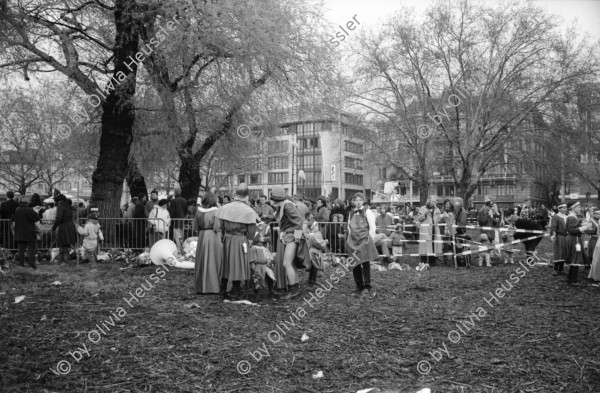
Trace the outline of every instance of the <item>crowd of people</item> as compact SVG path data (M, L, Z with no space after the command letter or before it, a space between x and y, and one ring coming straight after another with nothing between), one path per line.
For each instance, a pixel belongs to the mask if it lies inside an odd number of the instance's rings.
M598 240L600 210L593 207L583 210L580 203L561 204L548 211L543 205L534 209L524 206L500 209L490 196L484 196L484 205L478 209L466 209L462 198L447 199L438 207L438 197L431 195L423 206L398 208L382 205L373 210L363 195L357 194L349 201L337 199L330 203L324 196L311 200L296 195L286 196L280 187L274 188L269 198L263 194L255 200L250 199L246 185L241 185L232 199L226 195L221 198L207 191L200 199L186 200L181 195L181 190L175 190L174 195L159 200L157 191L153 189L148 200L142 193L122 208L122 231L129 247L140 251L165 238L173 240L180 251L186 237L198 234L197 260L195 276L195 288L198 293L220 293L224 296L239 296L240 284L251 279L270 288L273 293L284 291L284 298L298 297L298 267L309 270L309 282L315 284L318 272L322 267L322 253L351 255L356 252L361 262L354 271L358 291L371 294L370 273L367 261L383 260L388 263L402 256L409 241L418 239L419 269L434 267L438 262L447 263L463 250L462 244L474 244L491 248L475 254L480 266L491 266L492 256L496 255L506 263L514 263L511 253L493 246L511 241L520 222L533 221L540 230L549 230L554 246L554 275L562 275L565 264L570 265L566 280L577 283L578 267L590 268L589 278L600 282L600 254ZM19 264L24 265L25 250L29 256L29 266L35 268L36 244L44 234L40 232L41 223L49 223L53 246L59 248L58 263L69 264L70 249L78 242L77 233L83 237L84 258L94 266L99 245L103 236L96 209L78 205L59 193L52 199L42 202L38 194L16 198L10 190L4 203L0 204L0 218L14 222L14 228L0 230L3 243L18 244ZM467 234L466 226L476 223L481 228L479 238L473 239ZM268 276L268 262L273 261L275 267L273 277ZM78 225L74 217L86 217L85 226ZM269 232L273 222L278 229L273 233Z

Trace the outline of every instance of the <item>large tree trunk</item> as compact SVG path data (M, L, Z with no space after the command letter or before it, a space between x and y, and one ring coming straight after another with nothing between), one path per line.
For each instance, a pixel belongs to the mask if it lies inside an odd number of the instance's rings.
M140 194L145 194L148 198L148 192L146 183L144 178L140 171L134 158L130 158L128 162L128 166L126 178L127 183L130 193L132 197L138 196Z
M187 154L180 154L181 164L180 164L178 181L181 187L182 195L185 199L196 198L198 197L201 184L200 169L200 161L195 158L191 152Z
M137 22L134 18L134 9L137 5L135 1L129 0L116 0L114 15L115 15L116 33L114 57L115 75L119 72L123 72L128 78L112 90L103 104L103 108L99 155L96 168L92 176L92 203L97 204L101 217L118 217L123 183L128 167L128 159L133 136L133 126L135 118L133 99L136 89L136 83L137 65L128 58L135 58L139 43L139 34L137 28Z

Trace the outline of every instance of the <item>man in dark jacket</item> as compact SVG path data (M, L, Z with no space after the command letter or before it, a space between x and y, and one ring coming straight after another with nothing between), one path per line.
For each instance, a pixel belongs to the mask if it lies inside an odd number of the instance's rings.
M146 198L145 194L141 193L138 196L138 197L133 210L134 232L134 242L133 249L143 250L145 246L146 228L146 219L145 208Z
M184 240L183 237L184 219L186 218L188 211L187 207L188 205L187 201L181 195L181 190L176 188L174 192L175 196L171 202L172 211L171 218L174 219L173 230L173 234L174 240L177 245L178 249L181 251L182 244Z
M15 240L18 244L19 254L19 266L25 266L24 261L25 248L27 247L28 252L29 266L34 269L36 269L35 259L37 254L36 245L36 224L40 219L39 214L35 212L32 208L28 206L29 198L25 196L21 196L20 203L14 214L15 226Z
M5 220L12 220L16 209L18 207L18 203L14 199L14 192L10 190L6 193L7 197L7 201L0 203L0 219ZM12 248L13 242L13 234L11 228L11 223L8 221L4 221L0 223L0 233L2 242L2 246L6 248Z

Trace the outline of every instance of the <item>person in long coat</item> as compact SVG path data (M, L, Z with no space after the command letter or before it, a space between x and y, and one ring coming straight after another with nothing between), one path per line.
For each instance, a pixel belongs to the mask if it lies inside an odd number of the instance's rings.
M221 206L216 212L214 226L215 232L223 232L223 265L221 276L220 292L224 299L236 299L241 297L241 282L252 279L248 257L251 242L254 238L259 218L255 211L248 204L249 189L245 183L241 183L238 187L233 202ZM232 287L231 294L227 294L227 283L232 280Z
M593 257L591 265L591 268L589 273L588 278L594 281L595 282L600 282L600 241L598 242L597 242L594 250L593 251Z
M436 261L436 255L442 254L442 238L440 234L439 225L441 218L441 214L440 210L436 205L438 196L430 195L427 200L426 205L421 207L417 215L416 220L419 226L419 247L418 251L420 255L421 263L429 263L430 266L434 266ZM432 241L436 239L436 243Z
M593 260L595 249L598 242L598 237L600 234L600 211L598 208L594 208L593 213L592 211L590 218L586 221L591 224L591 229L589 233L588 252L588 256L589 262Z
M220 279L222 271L222 259L223 249L220 234L215 231L215 218L217 211L217 198L210 192L206 192L201 201L202 206L196 212L194 223L194 232L198 232L198 239L196 253L194 284L195 290L197 294L212 293L220 293Z
M377 260L379 256L373 239L376 234L375 214L364 206L365 196L361 193L356 193L352 198L353 209L350 211L348 221L348 236L346 242L346 251L349 257L357 264L353 269L353 274L357 288L357 293L361 296L376 296L376 291L371 287L370 266L370 261Z
M64 195L60 194L55 199L57 205L56 218L53 225L52 230L56 232L56 243L60 250L58 257L58 262L62 262L62 264L68 264L70 248L77 242L77 234L75 225L73 221L73 216L72 209L68 206L66 198Z
M554 243L554 252L553 256L554 270L553 275L556 276L563 273L564 264L567 258L568 251L567 238L567 220L568 216L565 214L567 211L567 204L563 203L558 206L559 212L552 217L550 221L550 229L551 239Z
M26 246L28 251L29 266L34 269L36 269L35 258L37 252L36 247L36 224L40 219L39 214L33 210L33 208L28 206L28 198L25 196L21 196L20 203L14 213L15 229L14 241L18 243L18 251L19 265L24 267L24 256Z
M578 216L581 212L581 207L580 202L569 202L567 206L570 212L566 223L568 236L566 240L567 244L567 251L566 262L569 267L569 272L566 280L571 284L578 282L578 276L579 266L572 266L575 265L585 265L589 263L587 256L583 249L583 243L581 237L582 234L588 233L591 229L591 224L587 223L581 223Z

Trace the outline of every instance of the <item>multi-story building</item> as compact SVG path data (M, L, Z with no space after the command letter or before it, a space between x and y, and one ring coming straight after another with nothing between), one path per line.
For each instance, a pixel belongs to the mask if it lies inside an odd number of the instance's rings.
M265 129L257 142L260 148L251 150L243 159L249 162L243 173L232 175L223 174L227 179L220 178L219 184L227 184L218 189L219 194L231 192L236 185L243 182L248 183L253 199L262 194L269 196L274 186L283 186L288 194L301 194L309 198L315 198L322 195L332 198L348 199L356 192L363 192L369 197L374 184L365 160L365 141L361 136L361 131L349 114L330 109L309 113L303 113L296 107L284 110L277 122L278 126Z
M542 135L542 129L532 121L526 120L519 127L519 137L514 139L503 146L504 153L498 155L498 162L481 177L476 189L470 198L470 206L478 207L484 204L484 195L490 195L500 208L512 207L516 204L523 204L536 207L542 204L547 204L548 194L545 179L548 174L539 160L516 159L521 154L516 152L528 151L538 158L547 154L544 144L540 143ZM429 176L428 187L428 193L438 196L440 203L443 199L455 197L455 184L452 175L452 159L444 159L453 153L444 138L433 138L427 161L431 172ZM420 193L418 187L411 181L405 178L399 170L394 165L383 165L380 169L380 177L379 186L374 201L387 203L392 202L400 204L418 204L420 200ZM410 167L411 153L406 150L399 150L407 167Z

